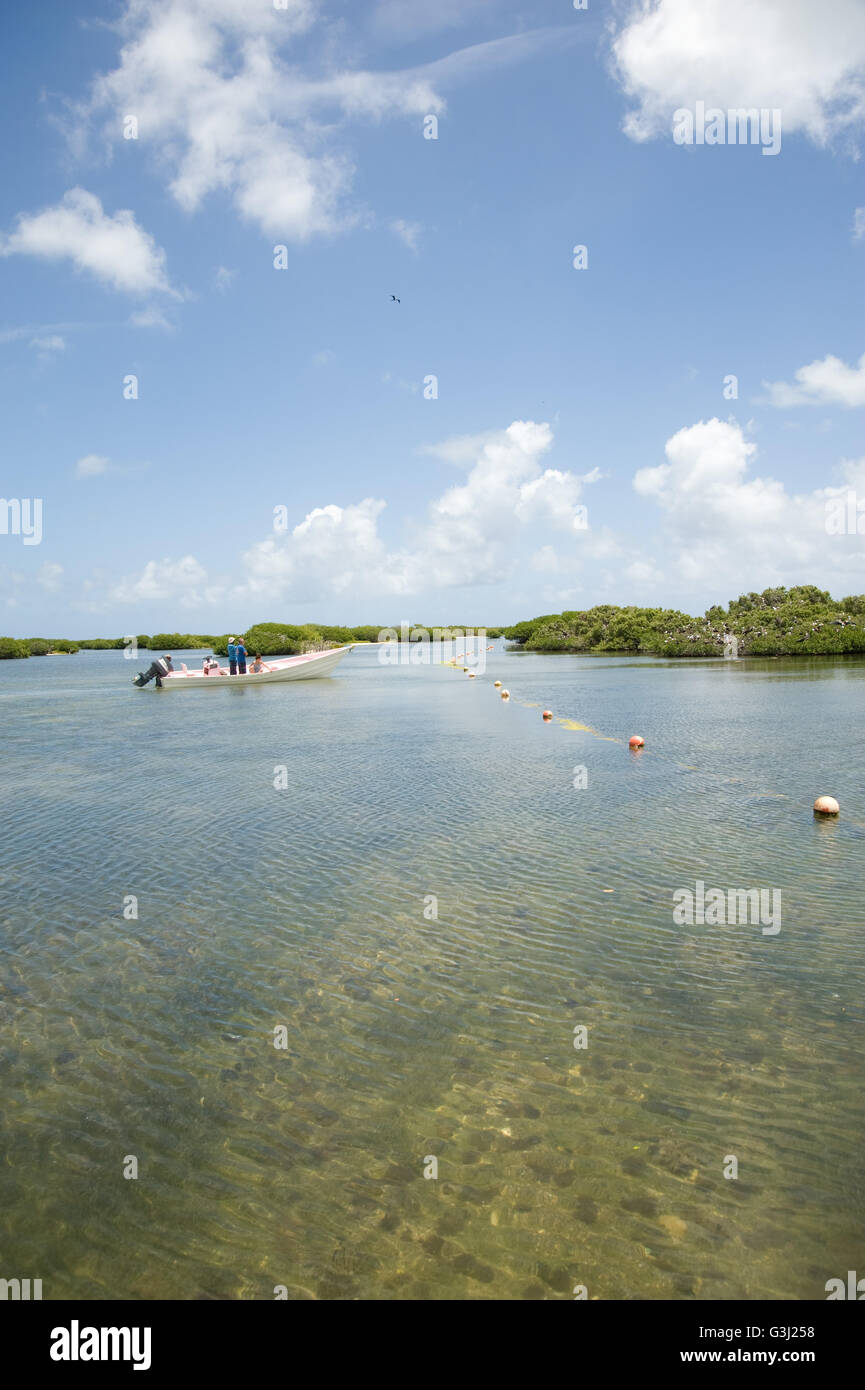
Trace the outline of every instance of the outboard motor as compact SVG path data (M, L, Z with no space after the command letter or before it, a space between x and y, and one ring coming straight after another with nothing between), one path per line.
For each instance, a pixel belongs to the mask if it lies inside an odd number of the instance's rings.
M139 672L137 676L133 680L133 684L140 688L143 687L156 677L158 687L161 686L163 677L169 674L169 669L164 659L159 658L154 661L146 672Z

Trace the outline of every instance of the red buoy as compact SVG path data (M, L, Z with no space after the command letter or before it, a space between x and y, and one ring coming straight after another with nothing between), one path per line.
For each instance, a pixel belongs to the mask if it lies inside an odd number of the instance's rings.
M544 710L542 716L544 721L549 721L553 718L552 711L548 710Z
M629 747L633 749L642 748L644 745L644 739L639 736L635 735L630 737L629 742Z

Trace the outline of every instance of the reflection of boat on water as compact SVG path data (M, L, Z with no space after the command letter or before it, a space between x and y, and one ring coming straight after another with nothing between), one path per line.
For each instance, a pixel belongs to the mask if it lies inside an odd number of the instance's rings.
M341 648L266 661L262 661L263 670L258 674L248 670L246 674L232 676L222 667L219 674L204 675L203 670L188 670L182 662L180 670L168 672L162 661L155 661L148 671L133 680L134 685L141 687L157 677L163 690L182 690L229 686L275 684L294 680L313 679L329 675L352 646L346 646Z

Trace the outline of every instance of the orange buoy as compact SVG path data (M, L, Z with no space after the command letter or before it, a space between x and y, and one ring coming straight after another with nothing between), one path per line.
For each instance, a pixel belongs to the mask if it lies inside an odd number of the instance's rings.
M497 688L501 688L502 682L498 680L494 682L494 686Z
M548 710L544 710L542 717L544 721L549 721L553 718L552 711Z
M813 809L816 814L830 816L834 816L839 814L840 808L838 801L831 797L826 795L816 798Z
M504 688L501 692L501 699L510 699L510 692Z
M630 737L629 742L629 747L633 749L643 748L644 744L644 739L639 736L635 735Z

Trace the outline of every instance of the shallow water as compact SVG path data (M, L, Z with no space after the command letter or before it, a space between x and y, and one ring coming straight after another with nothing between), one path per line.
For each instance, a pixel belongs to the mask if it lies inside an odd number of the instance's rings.
M598 1299L823 1299L825 1282L863 1264L862 1132L865 792L864 661L832 659L689 663L505 653L499 643L476 681L447 666L383 666L375 649L356 649L328 681L171 695L132 689L130 664L114 651L0 664L3 742L0 979L2 1277L41 1278L48 1298L272 1298L278 1284L294 1299L568 1299L577 1283ZM708 887L778 889L782 929L766 935L760 923L676 925L672 895L702 879ZM842 803L838 821L815 822L810 805L824 791ZM138 1180L123 1180L127 1155L138 1158ZM738 1179L724 1179L729 1154L738 1158ZM647 740L641 754L626 748L632 732ZM137 919L122 915L127 896L137 897ZM573 1047L578 1025L588 1028L588 1047ZM437 1158L438 1178L423 1178L427 1158Z

